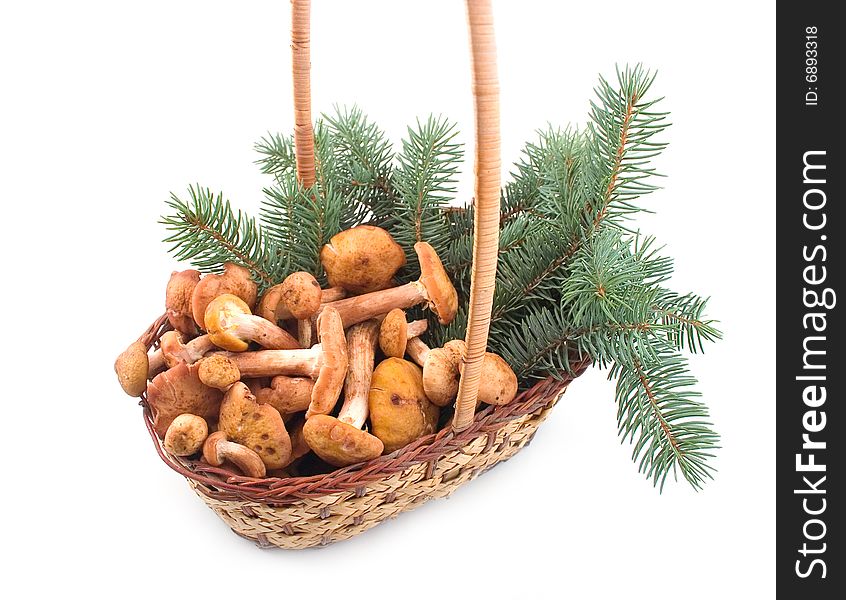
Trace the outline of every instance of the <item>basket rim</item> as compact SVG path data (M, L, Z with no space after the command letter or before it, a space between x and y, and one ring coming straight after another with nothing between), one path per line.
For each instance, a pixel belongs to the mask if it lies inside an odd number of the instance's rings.
M531 414L549 405L591 364L588 358L584 357L573 363L572 373L563 373L560 379L549 377L524 390L509 404L502 406L489 406L475 414L472 424L465 430L458 432L448 425L435 433L424 436L392 453L366 462L337 469L328 473L301 477L270 477L258 479L241 476L201 461L175 457L166 452L153 426L153 416L144 394L141 400L145 425L158 455L171 469L200 485L199 489L207 496L220 500L252 501L272 505L289 504L305 498L311 498L352 491L362 495L368 483L374 482L422 463L429 463L429 469L433 471L439 459L462 448L479 436L489 435L489 445L494 444L495 432L512 420ZM159 337L170 328L164 315L151 325L140 340L150 346L157 344Z

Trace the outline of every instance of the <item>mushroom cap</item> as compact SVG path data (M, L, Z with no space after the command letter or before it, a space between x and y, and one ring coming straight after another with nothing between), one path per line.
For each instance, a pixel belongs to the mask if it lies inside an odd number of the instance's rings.
M175 418L181 414L188 413L208 419L216 419L221 405L222 391L204 385L199 377L197 364L189 366L183 363L177 365L158 375L148 384L147 399L153 418L154 429L161 439L165 436L167 429Z
M291 442L282 417L276 409L267 404L258 404L254 396L245 384L239 382L232 385L226 393L220 408L219 430L225 433L227 439L239 443L257 453L261 458L268 470L281 468L288 463L291 452Z
M147 388L147 377L149 369L149 360L146 346L139 341L132 344L118 356L114 364L114 369L118 377L119 382L123 390L129 395L135 397L140 397Z
M458 305L457 293L439 257L431 245L426 242L417 242L414 246L420 265L421 272L419 280L426 290L429 307L437 314L439 322L445 325L452 321L455 317Z
M486 404L503 405L510 403L516 396L518 388L517 376L506 361L495 353L487 352L483 360L478 399Z
M348 366L347 347L341 316L336 309L328 306L323 309L318 318L318 333L322 351L322 356L319 372L314 385L311 402L308 409L307 418L315 414L328 414L334 407L342 390Z
M255 310L255 314L275 324L278 322L277 315L277 309L281 301L283 289L282 284L278 284L267 289L259 300Z
M314 415L306 421L303 430L303 436L307 444L318 456L331 465L339 467L350 465L373 459L381 455L384 448L382 441L365 431L327 415Z
M417 365L399 358L392 357L381 362L373 372L368 401L373 434L383 442L385 453L393 452L420 437L435 432L440 409L428 399L423 388L422 371Z
M388 313L380 325L379 338L379 346L386 357L391 357L402 358L405 354L407 342L407 336L408 326L405 311L396 307Z
M446 406L456 398L458 392L460 377L458 366L453 353L444 348L436 348L429 351L423 366L423 388L430 401L441 407Z
M209 337L214 344L221 348L235 352L242 352L248 350L249 342L242 339L238 336L238 321L237 317L251 314L249 306L239 297L233 294L222 294L210 302L206 308L204 320Z
M336 234L321 250L320 259L324 267L330 285L340 287L355 294L362 294L390 287L393 276L406 262L404 251L388 232L378 227L367 225L360 225Z
M174 329L188 335L196 335L197 327L194 321L192 311L192 298L194 290L200 279L200 272L196 270L185 270L172 273L167 285L165 302L167 318Z
M304 417L300 417L287 426L291 440L292 446L291 456L289 460L289 465L294 461L300 458L312 450L306 442L304 437L303 430L306 421Z
M194 289L191 302L193 318L201 329L206 329L204 319L207 306L215 298L223 294L232 294L238 296L250 307L255 306L257 295L257 284L252 281L249 269L233 263L225 263L223 274L210 274L203 277Z
M186 358L184 351L184 347L185 343L183 338L183 334L176 330L164 332L159 341L160 347L166 365L170 369L178 364L190 362Z
M231 359L223 355L212 355L202 359L198 363L198 374L201 381L206 385L224 391L236 382L240 380L240 372L237 366Z
M315 382L309 377L294 377L281 375L273 378L269 387L262 387L254 391L257 402L270 405L277 409L283 417L287 414L304 411L309 407Z
M280 284L281 290L281 306L288 310L294 318L302 320L307 319L315 314L320 308L322 297L322 290L319 283L310 273L299 271L291 274Z
M200 450L209 434L208 425L204 419L196 415L185 413L176 417L167 429L163 445L170 454L177 456L191 456Z

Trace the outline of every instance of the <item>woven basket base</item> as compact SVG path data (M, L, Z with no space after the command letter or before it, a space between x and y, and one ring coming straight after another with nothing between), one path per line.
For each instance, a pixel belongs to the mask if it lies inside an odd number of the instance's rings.
M546 407L515 419L494 432L480 435L460 449L443 456L436 462L424 462L352 491L302 499L282 506L275 506L249 501L219 500L209 496L203 483L188 478L189 483L201 499L228 524L235 533L253 541L262 548L300 549L327 545L359 534L382 522L421 505L429 499L447 497L458 487L512 456L530 442L538 427L545 419L556 401L556 396Z

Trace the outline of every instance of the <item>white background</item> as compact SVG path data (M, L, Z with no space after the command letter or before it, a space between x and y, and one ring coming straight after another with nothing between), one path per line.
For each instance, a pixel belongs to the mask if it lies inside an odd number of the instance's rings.
M112 371L113 358L161 312L164 287L173 264L160 241L165 231L156 222L170 191L181 192L193 181L226 193L240 208L256 210L265 181L254 164L253 143L268 130L291 130L289 2L80 2L4 2L0 17L0 198L2 213L4 364L2 398L4 586L16 597L84 591L88 597L318 597L344 588L344 597L641 598L658 596L767 598L773 596L774 497L774 13L765 2L495 2L502 91L503 159L509 165L537 127L584 121L598 73L613 76L615 63L641 62L660 71L655 88L673 114L668 148L658 167L669 176L647 203L659 213L640 220L678 260L674 288L712 296L710 315L720 319L726 339L692 364L722 440L717 477L702 493L671 483L661 496L640 476L616 434L612 384L594 370L575 383L530 446L519 456L453 494L354 539L319 551L266 552L235 536L155 455L135 401L121 394ZM458 1L400 2L316 2L313 11L313 96L315 111L330 110L333 103L357 103L398 141L407 123L430 112L446 114L461 124L463 142L471 143L472 112L463 3ZM459 189L462 199L473 193L469 161Z

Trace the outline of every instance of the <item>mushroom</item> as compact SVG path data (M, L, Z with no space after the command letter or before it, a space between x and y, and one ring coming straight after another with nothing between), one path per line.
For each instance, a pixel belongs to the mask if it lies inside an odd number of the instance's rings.
M198 367L198 375L201 381L206 385L220 390L225 391L232 385L240 380L240 373L237 367L228 357L221 355L213 355L199 360Z
M298 342L285 330L261 317L251 314L249 306L240 298L231 294L222 294L208 304L205 314L205 323L209 337L214 344L224 349L236 352L242 352L248 349L250 341L254 341L266 348L273 349L290 349L299 348Z
M303 428L303 436L309 447L322 459L333 466L341 467L373 459L381 455L385 447L380 439L362 429L367 419L369 410L368 398L374 365L375 351L379 328L379 322L374 319L352 326L347 332L347 347L349 366L344 385L345 400L337 418L327 415L317 414L307 419Z
M163 438L172 421L180 414L189 413L208 419L216 419L221 405L222 393L218 390L204 385L198 376L198 365L187 365L182 363L158 375L147 386L147 402L152 413L154 429L159 436Z
M177 331L168 331L161 336L159 349L150 355L150 373L154 373L154 365L163 362L169 368L182 363L190 365L195 363L217 347L208 335L201 335L189 341L185 342L182 334Z
M278 410L283 416L293 413L307 410L311 401L312 392L315 384L313 380L307 377L294 377L282 375L278 375L271 380L270 387L260 387L253 392L259 404L269 404Z
M200 280L200 272L196 270L186 270L184 271L176 271L172 273L166 288L166 298L165 302L167 319L174 329L187 335L196 335L197 329L192 313L192 298L194 290Z
M390 311L381 323L379 334L379 345L383 353L388 357L402 358L405 354L408 340L422 335L428 327L428 322L424 319L414 321L408 324L404 310L398 308Z
M263 478L266 474L266 467L260 456L255 452L240 444L228 441L225 432L219 431L208 436L203 446L203 456L210 465L218 467L223 465L226 460L235 465L245 476L256 478Z
M191 302L193 319L201 329L206 329L204 318L207 306L214 299L223 294L232 294L238 296L251 308L255 306L257 294L257 285L252 281L249 269L233 263L225 263L223 274L210 274L201 279L194 289Z
M378 227L367 225L361 225L336 234L321 250L320 257L330 285L340 287L354 294L362 294L384 289L390 286L393 276L406 263L405 253L388 232Z
M318 282L310 273L299 271L291 274L281 283L267 290L261 299L257 308L257 314L270 321L275 323L280 320L294 319L307 319L319 310L322 299L322 290Z
M181 457L193 455L201 449L209 434L207 422L197 415L186 413L176 417L168 427L163 442L164 447L170 454Z
M231 386L227 392L221 405L218 427L221 432L225 433L226 439L239 443L258 454L265 466L269 469L281 468L288 463L291 452L291 441L282 418L278 411L268 404L258 404L254 396L245 384L238 382Z
M460 377L459 364L463 357L465 350L464 342L460 340L454 340L448 343L442 348L430 349L419 337L408 340L406 351L410 358L416 363L423 368L423 385L426 395L432 402L441 407L448 405L457 396Z
M320 343L308 349L288 350L262 350L254 352L234 353L229 356L245 378L284 375L305 375L315 380L307 413L307 418L314 414L327 414L334 408L342 388L347 369L346 341L344 335L343 325L337 311L327 306L320 314L318 321Z
M324 305L322 311L329 307L335 308L340 314L345 328L387 312L395 308L407 308L425 302L436 313L441 324L446 324L452 321L457 311L457 294L435 250L427 242L418 242L413 246L420 262L421 272L419 280L397 287L373 292L341 300Z
M385 453L393 452L420 437L435 432L440 409L428 399L423 389L422 372L418 366L399 358L390 357L381 362L373 372L368 400L373 435L383 441Z
M149 370L149 359L146 346L139 341L132 344L118 356L114 364L114 368L122 389L130 396L141 397L147 388L147 378Z
M504 405L510 403L516 396L518 388L518 381L515 373L504 359L495 353L486 352L483 360L478 397L478 402L494 405ZM463 373L463 361L458 368Z

